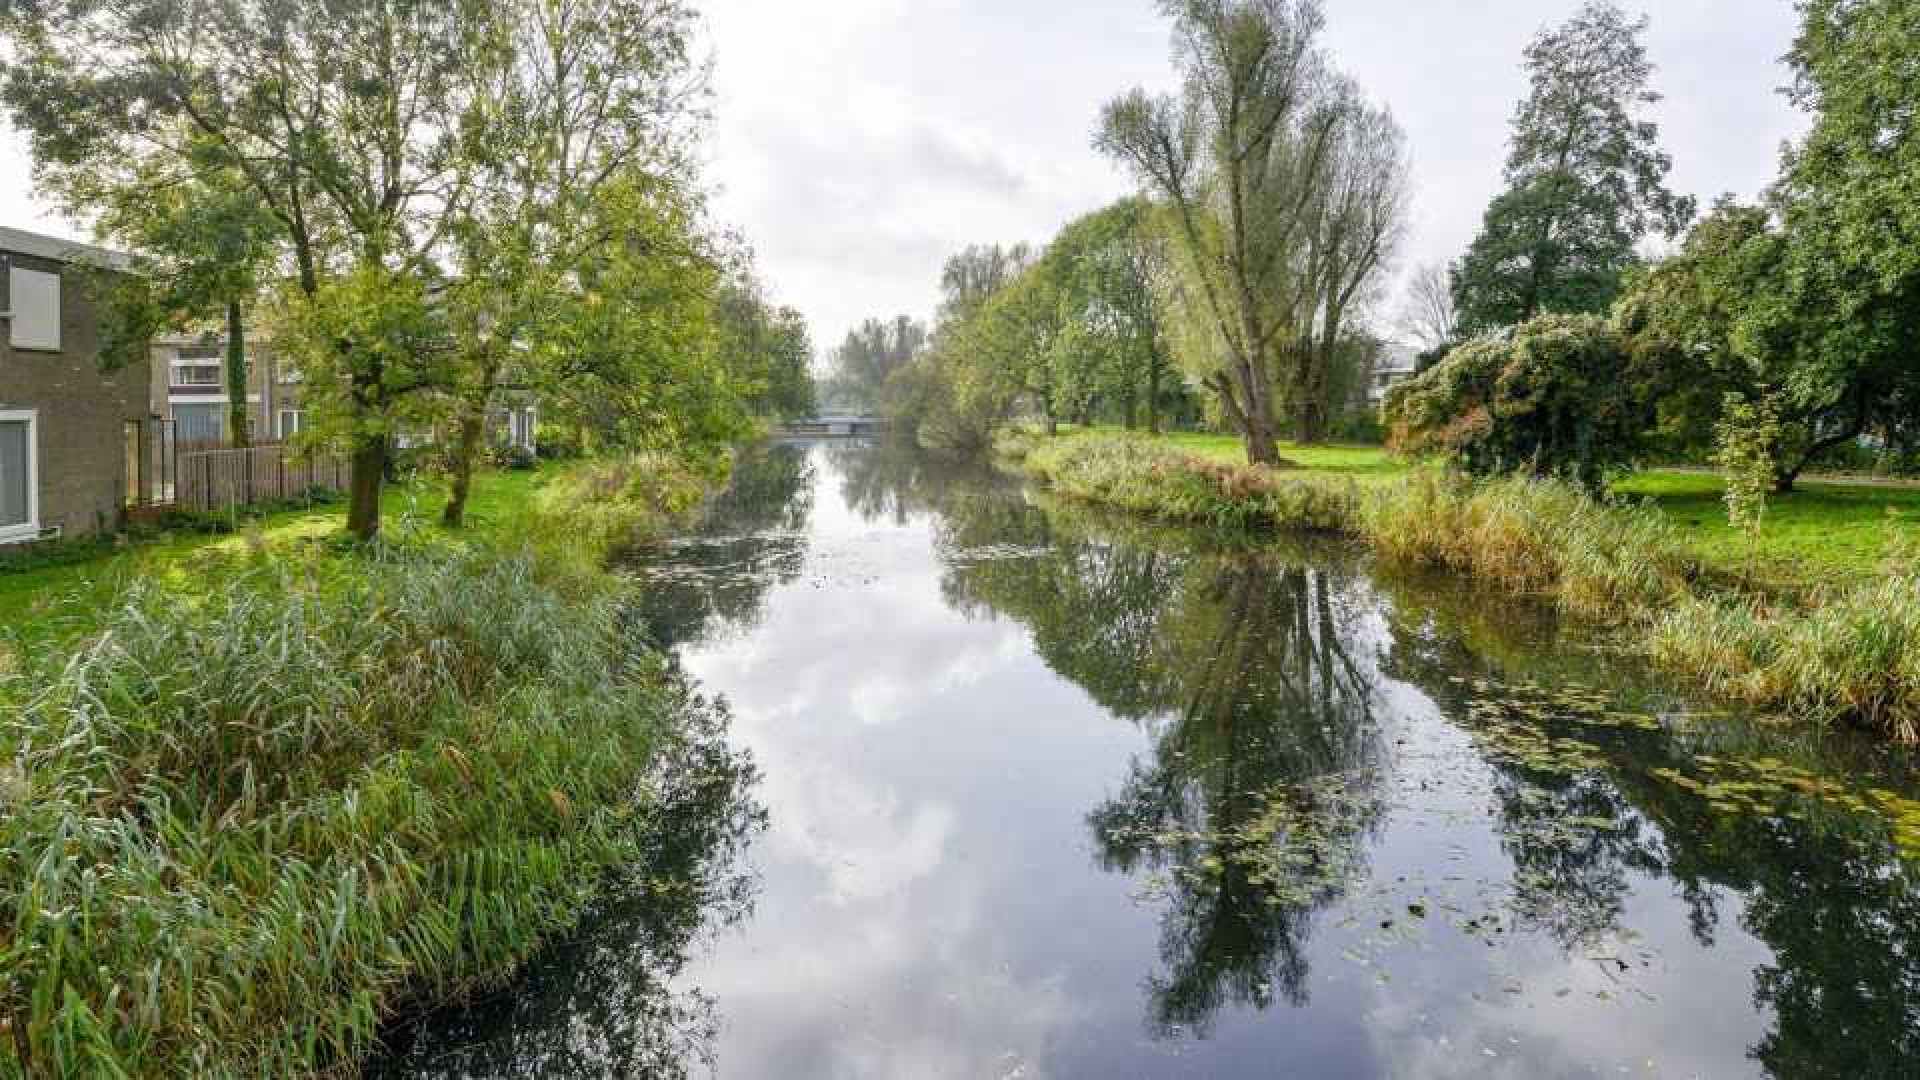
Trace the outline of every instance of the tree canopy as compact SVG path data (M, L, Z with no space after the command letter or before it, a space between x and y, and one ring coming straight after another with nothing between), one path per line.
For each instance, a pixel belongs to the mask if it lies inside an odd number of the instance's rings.
M1694 214L1693 200L1670 192L1665 182L1672 163L1658 144L1658 129L1643 113L1660 98L1651 88L1653 69L1642 40L1648 20L1631 18L1611 0L1587 4L1565 24L1542 32L1525 51L1530 90L1515 112L1505 188L1489 205L1480 233L1453 272L1460 328L1469 333L1512 326L1544 313L1596 313L1606 311L1620 289L1622 275L1637 262L1636 245L1649 234L1678 235Z
M1318 43L1325 19L1316 0L1170 0L1162 7L1174 20L1175 61L1183 80L1181 94L1157 96L1136 89L1105 106L1096 137L1097 147L1125 165L1167 208L1191 296L1187 311L1206 320L1215 360L1200 378L1246 441L1250 461L1277 463L1276 420L1282 407L1293 410L1298 436L1312 442L1325 434L1319 385L1355 306L1394 247L1404 206L1404 138L1389 116L1365 103L1353 82L1336 71Z

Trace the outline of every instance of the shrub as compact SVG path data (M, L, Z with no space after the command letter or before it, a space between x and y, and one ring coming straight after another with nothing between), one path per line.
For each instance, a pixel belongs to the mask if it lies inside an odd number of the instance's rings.
M1562 476L1597 491L1603 470L1634 458L1654 414L1631 370L1632 359L1619 334L1602 317L1581 315L1547 315L1517 327L1509 338L1486 337L1462 344L1432 368L1391 388L1382 411L1393 445L1408 452L1443 454L1470 472L1485 475L1523 471L1542 476Z
M708 490L708 478L674 456L643 451L622 457L590 460L565 469L537 492L532 508L533 520L552 539L598 552L644 546L661 540L674 518L695 506Z
M289 1075L333 1067L366 1051L383 1016L406 994L445 996L504 975L552 935L572 926L637 849L651 750L689 703L660 676L657 660L628 646L613 594L585 579L555 584L526 559L417 550L323 563L332 573L255 570L204 586L191 597L141 586L105 617L99 639L68 661L5 677L0 749L0 896L7 932L0 940L0 1073L42 1075Z

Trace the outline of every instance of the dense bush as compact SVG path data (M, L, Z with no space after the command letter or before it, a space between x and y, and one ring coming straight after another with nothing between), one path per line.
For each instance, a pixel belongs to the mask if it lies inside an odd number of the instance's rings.
M0 764L0 959L0 1073L12 1075L286 1076L349 1062L367 1048L383 1016L408 994L439 998L505 974L550 936L571 926L636 850L653 747L690 704L660 676L656 660L629 647L604 578L558 579L523 558L417 551L322 561L330 573L256 569L183 595L146 585L104 617L102 634L81 654L4 677Z
M1410 453L1443 455L1472 472L1483 475L1517 472L1571 479L1594 491L1606 469L1632 460L1653 420L1652 406L1639 391L1628 349L1604 318L1554 315L1538 318L1515 329L1509 337L1485 337L1458 346L1434 367L1390 389L1383 411L1392 446Z

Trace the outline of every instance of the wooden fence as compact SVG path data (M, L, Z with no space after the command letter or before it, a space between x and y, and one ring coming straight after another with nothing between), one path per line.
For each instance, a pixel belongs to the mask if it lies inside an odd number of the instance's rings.
M178 508L207 512L222 511L261 502L299 497L317 489L339 492L347 491L350 469L344 456L320 454L300 458L281 445L265 445L246 449L236 448L182 452L177 455L173 475L173 502Z

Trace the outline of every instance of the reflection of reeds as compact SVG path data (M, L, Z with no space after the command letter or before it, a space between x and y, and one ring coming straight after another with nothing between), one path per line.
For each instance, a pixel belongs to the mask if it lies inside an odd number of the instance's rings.
M1650 507L1599 500L1563 482L1517 477L1477 481L1423 472L1368 489L1334 477L1209 462L1171 447L1136 438L1089 436L1063 440L1004 442L1002 453L1023 457L1027 471L1063 494L1169 520L1342 533L1363 541L1379 557L1403 565L1444 569L1512 591L1548 596L1559 609L1588 620L1645 632L1655 657L1674 670L1700 678L1717 692L1760 707L1789 709L1816 719L1860 718L1908 742L1920 741L1920 577L1909 568L1878 582L1814 598L1803 607L1789 608L1707 585L1668 524Z
M611 869L632 863L643 848L641 790L658 737L686 706L646 658L625 645L611 589L591 578L560 578L523 559L412 550L322 564L323 574L256 569L185 595L152 588L134 591L105 616L97 643L64 665L13 680L1 755L19 766L6 780L0 843L6 934L0 936L0 1070L35 1075L296 1075L353 1061L402 994L439 998L510 971L544 940L576 923Z

